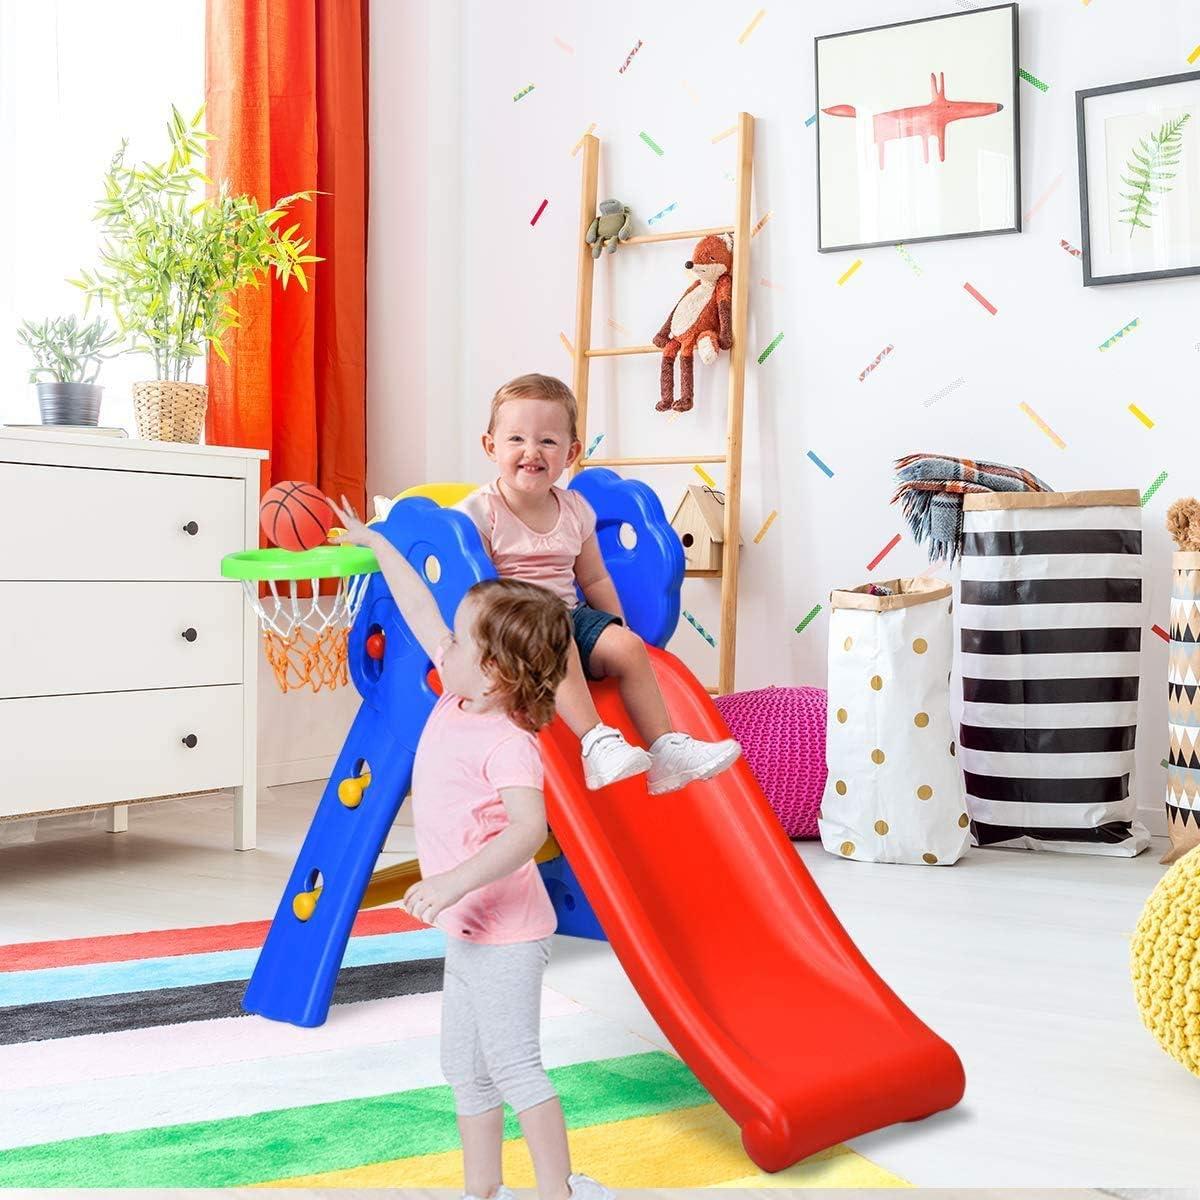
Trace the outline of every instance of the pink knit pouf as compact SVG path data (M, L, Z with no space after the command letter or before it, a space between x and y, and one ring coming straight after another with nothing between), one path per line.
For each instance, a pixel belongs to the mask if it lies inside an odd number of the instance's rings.
M713 700L734 737L740 743L746 760L789 838L818 838L817 818L827 776L826 749L827 692L815 687L772 687L764 689L718 696Z

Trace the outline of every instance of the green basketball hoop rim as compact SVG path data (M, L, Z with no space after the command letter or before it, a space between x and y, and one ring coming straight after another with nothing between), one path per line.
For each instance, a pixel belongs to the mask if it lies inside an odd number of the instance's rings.
M249 582L291 581L360 576L378 572L379 566L374 552L364 547L344 544L320 546L306 551L291 551L274 548L250 550L226 555L221 561L221 572L224 577Z

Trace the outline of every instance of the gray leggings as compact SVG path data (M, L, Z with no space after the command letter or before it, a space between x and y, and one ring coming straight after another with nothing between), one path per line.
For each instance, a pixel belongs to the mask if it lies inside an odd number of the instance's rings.
M507 1103L517 1114L557 1095L542 1065L540 1045L540 1003L543 974L550 955L551 939L496 945L470 942L454 937L447 937L442 1017L441 1058L443 1072L454 1093L459 1116L475 1116Z

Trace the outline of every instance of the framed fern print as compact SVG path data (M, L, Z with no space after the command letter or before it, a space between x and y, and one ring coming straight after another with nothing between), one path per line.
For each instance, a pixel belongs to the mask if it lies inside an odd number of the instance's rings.
M1076 97L1083 271L1085 286L1159 279L1200 273L1200 75L1199 71L1078 91Z

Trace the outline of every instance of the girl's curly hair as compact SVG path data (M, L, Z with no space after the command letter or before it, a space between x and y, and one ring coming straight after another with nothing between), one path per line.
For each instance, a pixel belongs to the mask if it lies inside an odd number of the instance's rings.
M1180 551L1200 551L1200 502L1190 497L1175 501L1168 509L1166 525Z
M512 722L534 734L554 718L556 690L567 673L568 655L573 638L572 620L563 600L540 586L513 579L492 579L475 584L466 594L476 601L477 609L473 636L480 649L480 666L493 682L491 690Z

